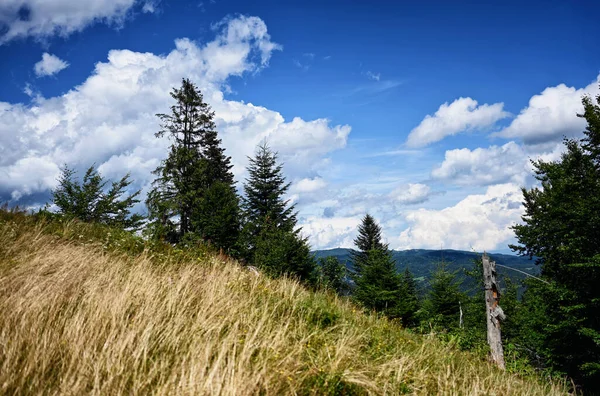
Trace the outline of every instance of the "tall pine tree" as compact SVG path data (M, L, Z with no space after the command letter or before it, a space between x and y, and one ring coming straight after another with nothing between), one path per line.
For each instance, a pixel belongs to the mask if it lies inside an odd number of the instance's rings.
M353 278L356 286L353 291L353 295L354 299L368 309L380 312L391 318L400 318L399 303L401 296L401 279L396 270L396 264L388 250L377 249L373 249L367 252L366 260L362 262L361 270L359 274L355 273Z
M399 305L402 287L402 280L396 269L396 264L387 245L382 242L381 228L372 216L367 213L358 229L358 235L354 241L356 246L360 250L352 255L354 271L352 275L355 285L353 292L353 298L367 308L381 312L390 317L395 318L400 317Z
M300 236L294 207L284 197L289 188L290 184L286 182L282 172L282 165L278 163L277 154L264 143L258 147L254 158L249 158L248 175L244 188L245 196L243 200L244 218L244 225L243 230L246 259L254 263L272 275L276 276L286 274L306 280L313 281L315 274L315 265L306 239Z
M214 113L204 100L201 91L188 79L183 79L181 88L172 90L171 96L175 101L170 114L157 114L162 122L160 131L155 134L159 138L167 135L172 141L168 157L161 163L154 173L157 177L148 196L147 204L151 221L150 229L153 236L166 239L171 242L178 242L185 238L198 237L211 242L220 248L232 249L239 229L239 206L231 170L230 158L225 155L214 122ZM225 239L224 232L228 235Z
M291 184L286 182L282 170L282 165L278 163L277 154L270 149L267 144L263 143L258 147L254 158L249 158L248 172L249 176L244 187L245 196L243 201L246 224L252 236L258 236L267 224L288 231L293 231L297 221L294 205L289 205L289 201L283 199Z
M388 246L382 242L382 233L381 228L370 214L366 214L358 228L358 234L354 241L354 243L358 250L351 253L351 257L353 268L356 273L360 273L363 263L367 261L368 252L372 250L387 250Z
M590 96L583 98L584 112L581 116L587 121L584 140L565 140L566 150L557 162L534 161L535 176L542 186L523 190L525 213L523 223L513 227L520 245L510 246L519 253L538 258L542 275L548 283L528 279L523 310L529 310L531 319L523 335L528 342L527 346L545 361L546 365L571 376L589 393L600 393L600 290L598 286L600 280L600 210L600 95L595 102Z

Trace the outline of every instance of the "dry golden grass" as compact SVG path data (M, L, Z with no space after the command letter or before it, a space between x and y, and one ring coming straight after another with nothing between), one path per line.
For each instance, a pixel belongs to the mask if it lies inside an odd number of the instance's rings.
M273 280L250 273L235 263L221 261L215 257L182 262L145 253L129 255L105 252L100 244L87 244L50 235L43 224L32 225L31 221L10 220L0 217L0 394L162 394L269 395L292 394L416 394L543 395L564 394L566 388L558 384L543 383L502 372L471 355L441 344L432 337L424 337L407 332L390 322L357 312L354 306L324 293L313 293L291 280Z

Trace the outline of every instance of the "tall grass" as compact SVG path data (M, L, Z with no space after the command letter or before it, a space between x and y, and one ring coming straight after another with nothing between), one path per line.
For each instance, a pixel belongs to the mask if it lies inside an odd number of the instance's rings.
M96 235L99 229L71 222L61 224L37 222L30 217L3 212L0 216L0 394L221 394L225 395L336 394L414 394L549 395L567 393L564 386L508 374L477 358L434 339L413 334L384 319L358 312L356 307L329 294L311 292L289 279L274 280L248 272L238 264L209 255L145 250L124 233L122 243L112 239L108 250L107 237ZM119 249L119 245L136 248Z

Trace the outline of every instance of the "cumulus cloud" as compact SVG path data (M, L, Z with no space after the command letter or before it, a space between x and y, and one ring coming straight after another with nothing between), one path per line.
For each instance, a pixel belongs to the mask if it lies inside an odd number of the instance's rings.
M205 72L209 78L214 78L222 80L232 75L240 75L246 72L255 72L267 66L273 51L281 50L282 46L272 41L268 33L266 24L258 17L241 15L235 18L228 17L211 27L218 33L216 39L205 46L202 50L202 57L205 64Z
M302 234L308 237L308 241L312 248L326 249L340 247L345 247L349 248L353 246L353 241L357 228L361 221L361 216L348 216L346 217L331 217L327 218L317 217L309 217L302 222Z
M428 115L422 120L420 124L411 131L407 139L406 143L408 147L421 147L439 141L448 136L454 135L464 131L478 130L489 127L499 120L508 117L510 114L503 110L504 104L500 103L478 105L477 101L469 97L465 98L462 97L450 103L447 102L441 105L434 115Z
M19 200L24 196L44 191L57 185L57 176L59 172L59 167L50 157L44 156L42 157L29 157L20 159L15 163L7 167L0 168L0 180L4 188L12 189L11 196L11 200Z
M565 136L570 137L581 133L585 127L585 120L576 116L584 110L581 103L582 96L587 94L595 96L599 93L600 75L592 83L582 88L568 87L564 84L546 88L539 94L530 98L528 106L521 110L520 114L513 120L509 126L494 135L505 138L521 138L525 144L536 145L559 141Z
M446 151L444 160L438 167L434 168L431 174L432 178L450 182L460 185L487 185L510 182L518 184L523 184L531 169L528 156L521 146L512 141L500 146L492 146L488 148L477 148L473 150L465 148Z
M290 191L301 194L304 193L312 193L320 190L324 188L327 184L323 179L319 177L313 178L305 178L300 180L292 185Z
M294 181L312 176L325 163L327 153L345 146L350 126L331 125L327 119L305 120L298 118L288 121L278 112L260 106L225 99L223 94L228 78L254 72L267 65L272 52L280 47L269 38L265 23L258 18L241 16L216 25L216 39L202 45L187 39L176 40L174 50L163 55L122 50L111 50L106 61L97 63L93 72L83 83L60 96L48 98L37 96L28 104L0 103L0 201L9 197L22 197L37 191L47 191L55 186L59 166L65 163L82 170L94 162L105 176L113 178L130 171L137 184L132 188L146 188L153 178L151 172L167 154L169 140L155 138L153 133L159 129L158 121L154 114L167 111L172 102L169 93L173 87L180 86L182 77L188 77L200 87L206 100L216 113L216 123L228 155L232 156L236 177L242 181L247 156L253 154L255 145L266 139L286 164L286 174ZM34 162L43 159L43 164Z
M392 247L402 249L425 248L437 249L441 248L483 251L504 248L514 236L513 231L509 228L521 219L522 207L522 194L519 186L512 183L489 186L484 194L470 195L453 206L438 210L419 209L407 212L404 217L409 225L396 240L392 239Z
M145 12L153 12L155 2L151 1L129 0L80 0L76 1L68 0L3 0L0 5L0 45L18 38L34 37L39 39L57 35L64 37L82 30L89 25L94 23L121 24L136 4L141 4Z
M410 184L398 187L391 192L390 196L394 202L405 205L417 204L422 203L428 200L431 194L431 188L426 185L417 183L415 184L410 183Z
M68 67L69 63L52 54L44 53L41 60L34 65L34 71L37 77L41 77L46 76L50 76L54 75Z

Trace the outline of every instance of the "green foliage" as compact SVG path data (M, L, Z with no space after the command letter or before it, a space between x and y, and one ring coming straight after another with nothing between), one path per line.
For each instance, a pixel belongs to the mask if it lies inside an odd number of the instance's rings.
M388 246L382 242L382 232L381 228L370 214L366 214L358 228L358 234L354 241L354 243L358 250L351 253L351 257L355 273L360 273L364 263L368 260L368 252L372 250L380 250L384 251L388 249Z
M282 170L282 165L278 163L277 153L273 152L265 142L258 147L254 158L249 158L249 164L247 168L249 176L244 187L245 196L243 200L243 205L245 220L245 228L252 237L261 234L263 227L268 225L280 229L292 232L297 224L295 205L289 205L289 201L283 198L291 184L286 182Z
M121 228L137 229L142 225L143 217L138 214L131 214L131 208L140 201L136 198L140 194L140 190L123 198L126 190L132 183L128 174L118 181L113 182L107 190L108 181L103 178L93 166L88 168L81 183L75 180L75 171L64 165L59 181L59 185L52 193L52 201L58 208L58 213L70 218L74 218L86 222L93 222Z
M341 295L346 295L349 291L349 285L347 279L348 275L348 271L345 265L340 262L335 256L328 256L330 257L320 258L318 261L320 272L320 282L324 287L332 290Z
M170 114L156 114L162 121L162 129L156 133L157 138L168 135L172 142L168 156L153 173L157 176L147 199L150 222L148 232L152 237L172 242L188 241L199 238L227 251L232 252L236 243L239 229L239 205L235 190L230 158L225 155L214 122L214 113L203 99L202 93L189 79L183 79L181 88L172 90L171 95L175 101Z
M353 298L367 309L380 312L391 318L398 318L400 315L398 303L400 298L401 284L401 279L396 271L394 262L389 251L378 249L374 249L367 252L366 261L362 263L362 268L359 275L354 276L356 286L353 292Z
M299 304L301 312L309 324L319 330L334 326L340 319L343 313L327 299L324 294L313 294L304 300Z
M191 221L193 230L199 230L202 239L219 248L223 248L227 252L231 254L236 254L239 249L238 243L239 235L240 214L239 205L239 198L234 189L228 184L223 182L217 181L210 186L204 193L192 215Z
M556 162L534 161L535 176L542 186L523 190L525 213L522 224L513 227L520 245L510 246L521 254L538 257L542 268L542 275L549 283L530 281L524 297L524 311L521 335L533 357L554 370L567 373L588 392L600 392L600 314L600 291L598 287L600 279L600 206L600 107L590 97L583 98L584 112L581 116L585 118L588 123L583 141L565 140L566 152Z
M368 309L383 313L390 318L399 318L405 326L411 326L415 324L415 315L419 307L416 281L408 269L402 275L398 274L392 252L388 249L388 245L383 243L381 228L372 216L367 213L358 228L358 234L354 241L358 251L352 253L352 258L354 270L351 275L355 283L355 287L352 294L354 299Z
M255 157L249 159L248 171L249 176L244 187L245 195L243 201L244 217L243 234L242 238L245 258L260 267L273 276L287 275L297 277L310 283L316 282L316 265L312 256L306 239L300 236L300 230L296 228L296 214L294 210L294 205L289 205L284 196L289 188L290 184L286 182L282 172L282 166L277 161L277 154L269 149L266 143L258 147Z
M460 287L456 279L456 273L448 272L442 262L432 275L430 282L430 290L424 302L421 310L419 314L422 325L429 326L438 329L452 330L458 328L460 323L460 311L462 300L466 299L464 295L460 292Z
M420 309L420 304L417 283L411 271L407 267L400 277L400 285L398 305L397 311L400 318L405 326L412 327L417 324L416 312Z
M297 277L310 283L316 282L315 264L308 245L305 239L301 238L298 234L272 226L262 227L261 232L255 240L254 245L254 249L253 262L269 275L276 277L284 275Z

